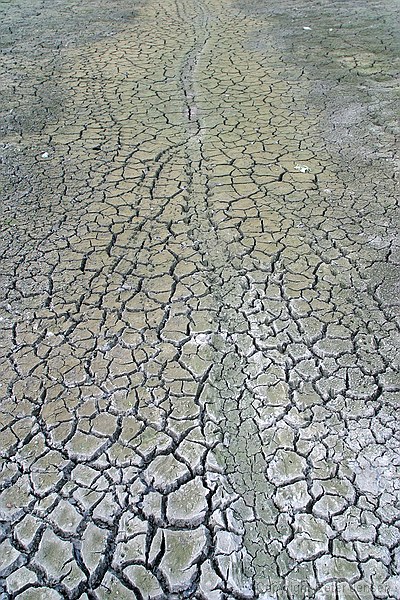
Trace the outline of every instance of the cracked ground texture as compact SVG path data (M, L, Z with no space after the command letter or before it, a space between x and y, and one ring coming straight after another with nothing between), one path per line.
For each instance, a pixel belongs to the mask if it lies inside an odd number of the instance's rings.
M12 0L1 3L1 307L1 362L0 599L162 599L359 600L400 599L400 459L398 350L399 240L396 236L398 143L399 4L391 0L369 1L188 0L142 1Z

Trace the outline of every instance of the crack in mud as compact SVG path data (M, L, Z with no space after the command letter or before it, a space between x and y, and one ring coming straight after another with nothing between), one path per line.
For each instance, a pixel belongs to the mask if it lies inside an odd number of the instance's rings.
M2 239L1 356L0 598L27 600L133 598L150 600L194 598L201 600L397 599L400 579L398 379L398 193L394 77L398 37L391 26L399 10L391 2L319 3L318 13L301 3L219 2L121 3L110 8L104 0L71 4L22 1L1 6L3 111L0 175L5 199L1 206Z

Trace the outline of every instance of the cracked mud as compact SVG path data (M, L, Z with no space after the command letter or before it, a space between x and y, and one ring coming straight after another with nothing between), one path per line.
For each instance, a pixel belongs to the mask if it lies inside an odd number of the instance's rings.
M272 0L148 1L9 0L1 3L1 299L1 360L0 599L125 599L394 600L400 598L400 461L398 347L399 270L398 205L398 137L399 7L394 1L319 1L315 4Z

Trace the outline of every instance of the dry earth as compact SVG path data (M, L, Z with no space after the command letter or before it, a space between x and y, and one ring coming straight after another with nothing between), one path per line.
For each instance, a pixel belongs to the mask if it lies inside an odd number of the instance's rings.
M312 2L293 0L147 0L12 0L0 2L1 86L1 377L0 598L28 600L82 599L321 600L400 599L400 457L398 349L399 265L397 155L398 142L399 4L393 0L319 0Z

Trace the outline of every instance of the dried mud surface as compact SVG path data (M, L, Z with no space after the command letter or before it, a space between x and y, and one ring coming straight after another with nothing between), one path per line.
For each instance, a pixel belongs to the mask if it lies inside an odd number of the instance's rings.
M400 532L399 331L398 142L399 8L396 2L320 0L316 2L191 0L140 1L14 0L0 2L1 96L0 148L1 222L1 355L0 598L28 600L78 599L321 600L396 600L400 593Z

